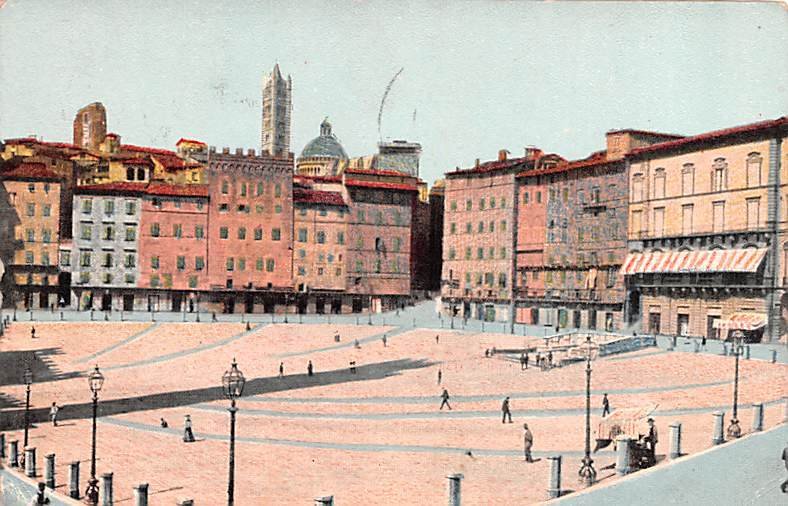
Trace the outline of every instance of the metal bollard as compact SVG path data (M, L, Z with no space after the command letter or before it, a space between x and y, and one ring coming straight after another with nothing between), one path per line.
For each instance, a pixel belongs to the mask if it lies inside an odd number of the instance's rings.
M722 342L722 348L721 355L726 356L728 355L727 344L728 343Z
M754 403L753 406L753 417L752 432L759 432L763 430L764 414L764 407L762 403Z
M16 440L10 440L9 443L9 463L10 467L19 467L19 442Z
M79 468L80 464L79 461L74 461L70 463L69 472L69 496L75 499L79 499Z
M682 455L681 450L681 440L682 424L678 421L673 423L669 426L670 430L670 448L669 455L670 459L674 459L678 458Z
M102 480L102 484L103 496L102 506L113 506L113 473L109 472L101 475Z
M616 473L619 475L625 475L631 473L631 454L632 438L628 436L620 435L616 437L617 448L616 455Z
M318 497L314 499L314 502L315 506L333 506L334 502L333 500L333 496L324 496L322 497Z
M449 488L448 492L449 498L448 502L449 506L461 506L461 480L465 477L461 474L452 474L447 476L449 483Z
M45 455L45 479L46 487L53 489L56 487L55 472L55 453Z
M775 349L771 350L771 363L776 363L777 359L777 350L773 350Z
M146 483L145 483L134 486L134 492L135 506L148 506L148 489L149 485Z
M547 457L550 462L550 468L549 483L547 491L548 500L549 499L560 497L561 493L561 477L562 457L561 455Z
M712 444L717 445L721 444L725 442L723 429L724 427L724 412L717 411L713 413L714 419L714 430Z
M750 360L751 355L750 350L750 345L746 345L744 348L744 357L746 360Z

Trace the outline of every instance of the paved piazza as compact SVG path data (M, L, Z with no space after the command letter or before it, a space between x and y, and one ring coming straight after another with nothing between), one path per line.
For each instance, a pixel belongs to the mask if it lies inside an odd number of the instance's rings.
M238 402L236 496L237 504L311 504L314 496L334 495L337 504L440 504L446 502L446 474L463 473L463 504L534 503L545 499L549 468L546 456L564 454L563 487L577 490L575 477L583 450L584 363L543 372L533 368L522 372L517 362L501 355L485 359L484 349L521 347L525 341L541 344L541 338L390 326L333 324L253 324L249 332L242 323L35 323L36 339L30 339L30 322L16 322L0 341L2 390L0 418L9 438L21 438L24 387L20 382L25 363L31 363L36 378L31 396L36 423L29 436L40 455L56 452L58 490L65 491L69 461L82 461L82 492L90 467L90 394L85 374L97 363L105 375L98 428L98 473L114 471L116 503L131 502L133 484L150 483L150 504L174 504L177 498L193 497L198 505L222 504L226 498L229 416L218 384L234 356L248 381L243 397ZM683 422L683 450L692 453L710 447L714 410L730 412L734 358L708 353L669 352L652 348L594 361L592 427L597 427L602 392L608 392L613 409L658 404L654 417L661 434L658 455L667 453L670 422ZM788 395L785 365L759 360L741 360L740 417L745 433L751 429L751 402L766 402L765 424L768 429L783 420L783 396ZM522 423L527 421L534 434L536 464L522 462ZM614 480L612 449L595 453L595 464L604 483ZM191 413L197 443L181 442L183 416ZM511 396L514 424L500 424L500 404L505 395ZM58 428L45 422L48 406L54 401L63 407ZM453 411L439 411L441 386L449 389ZM317 372L311 379L305 375L309 359ZM285 378L277 378L279 362L284 362ZM355 376L347 370L350 360L358 364ZM158 425L162 416L170 423L166 430ZM335 330L341 334L341 343L334 342Z

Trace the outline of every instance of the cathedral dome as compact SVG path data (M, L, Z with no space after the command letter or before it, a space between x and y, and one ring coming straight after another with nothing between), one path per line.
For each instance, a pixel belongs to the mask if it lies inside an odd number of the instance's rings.
M320 125L320 135L307 143L300 154L300 158L323 157L344 160L348 159L346 152L335 136L331 131L331 125L326 118Z

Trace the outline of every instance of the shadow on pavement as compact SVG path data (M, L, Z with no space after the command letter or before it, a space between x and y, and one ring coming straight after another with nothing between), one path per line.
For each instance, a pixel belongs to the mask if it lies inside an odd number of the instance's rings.
M286 376L282 378L273 377L257 378L247 380L243 396L252 396L315 386L380 379L398 374L402 371L422 368L434 365L434 363L423 359L416 360L403 359L357 366L355 375L347 369L318 372L311 377L304 374ZM176 407L224 399L224 395L220 386L207 388L160 393L99 402L99 416L111 416L125 413ZM92 403L86 403L61 406L57 420L78 419L92 417ZM0 419L0 430L14 430L24 428L24 409L16 409L2 412ZM30 423L48 421L49 408L37 408L30 411ZM111 377L107 377L107 381L112 381Z

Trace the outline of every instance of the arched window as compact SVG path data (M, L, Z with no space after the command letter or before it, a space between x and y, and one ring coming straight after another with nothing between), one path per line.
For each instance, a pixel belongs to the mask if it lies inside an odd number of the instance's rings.
M633 175L631 201L634 202L639 202L643 200L643 173L638 173Z
M761 175L762 159L760 153L753 152L748 155L746 162L747 172L747 187L756 187L762 185L762 173Z
M126 172L126 177L127 181L133 181L134 179L135 173L135 169L132 167L127 167Z
M144 181L146 178L145 173L145 169L142 167L141 167L137 169L137 179L140 181Z
M728 164L724 158L718 158L713 161L711 177L712 181L711 187L713 192L723 191L727 189L727 170Z

